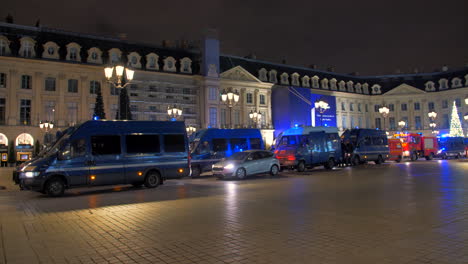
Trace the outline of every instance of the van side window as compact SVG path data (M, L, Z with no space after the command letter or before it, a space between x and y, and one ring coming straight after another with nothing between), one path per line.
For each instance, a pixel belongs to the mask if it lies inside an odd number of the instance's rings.
M259 138L251 138L250 141L250 146L251 144L250 148L253 149L261 149L261 139Z
M217 138L219 139L214 139L212 140L213 146L213 151L215 152L222 151L226 151L227 149L227 140L225 139L221 139Z
M126 143L127 153L131 154L146 153L160 153L160 148L159 135L127 135L126 138Z
M98 136L91 136L91 141L92 155L107 155L120 154L121 152L120 136L116 135L100 135Z
M71 144L71 158L81 157L85 155L86 153L86 141L83 137L82 139L78 139L73 141Z
M384 140L383 137L373 137L373 139L372 140L374 145L382 145L384 144Z
M364 138L364 145L371 145L372 144L371 139L371 138L367 136L367 137Z
M241 150L247 150L248 147L247 143L247 139L245 138L232 138L231 140L230 138L231 148L234 152L237 152Z
M185 136L181 134L182 135L164 135L164 151L167 152L185 152Z

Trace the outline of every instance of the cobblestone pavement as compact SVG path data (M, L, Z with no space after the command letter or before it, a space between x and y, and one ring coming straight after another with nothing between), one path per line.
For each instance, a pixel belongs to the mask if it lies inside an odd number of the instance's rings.
M127 186L69 190L63 198L49 198L33 192L20 192L10 182L10 169L0 169L0 184L8 188L0 192L0 263L288 263L468 263L468 163L455 161L421 161L410 163L375 165L371 164L352 169L348 168L331 171L316 169L303 174L284 171L280 177L261 176L242 181L220 181L209 177L168 181L157 189L131 188Z

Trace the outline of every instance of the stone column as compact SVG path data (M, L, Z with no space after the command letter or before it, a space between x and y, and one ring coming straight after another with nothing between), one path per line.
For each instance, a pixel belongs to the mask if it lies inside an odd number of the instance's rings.
M18 125L19 121L19 99L17 95L17 92L20 87L20 80L17 69L13 69L9 71L9 76L7 76L7 85L8 89L6 101L6 119L8 125Z
M32 101L31 117L31 125L33 126L37 126L42 119L44 110L44 102L41 95L45 89L44 86L44 82L43 73L41 72L35 72L32 87L33 97L31 101Z
M58 87L59 100L56 107L56 114L55 116L57 124L59 127L63 127L68 125L65 121L67 113L66 115L67 108L65 104L65 97L68 90L68 82L64 73L59 73L58 78L58 84L57 89Z
M80 96L80 107L79 111L78 122L83 122L90 119L89 112L89 104L88 100L89 88L88 76L80 76L80 78L78 86L78 93Z

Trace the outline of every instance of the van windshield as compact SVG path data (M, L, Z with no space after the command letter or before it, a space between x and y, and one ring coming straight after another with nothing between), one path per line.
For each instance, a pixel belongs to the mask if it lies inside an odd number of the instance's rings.
M71 127L64 131L64 132L60 138L53 144L49 147L43 150L38 156L40 157L44 157L53 155L57 153L63 146L67 141L68 143L68 138L72 135L75 130L75 127Z

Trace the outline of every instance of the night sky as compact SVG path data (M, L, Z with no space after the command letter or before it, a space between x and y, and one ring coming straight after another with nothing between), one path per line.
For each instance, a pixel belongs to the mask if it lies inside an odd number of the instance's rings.
M77 32L115 36L124 33L130 41L159 44L165 39L170 40L182 39L199 40L205 28L218 28L222 53L243 56L253 53L259 59L280 62L285 59L288 64L303 66L314 64L321 70L333 65L337 72L345 73L356 72L360 74L394 74L398 68L403 73L413 72L414 68L428 72L446 65L450 68L464 67L468 62L468 0L422 1L401 0L385 1L372 0L352 1L280 1L246 0L230 1L216 0L182 1L140 0L126 1L82 0L78 1L60 0L22 0L18 1L2 1L0 15L2 21L10 12L17 24L34 25L39 18L42 25Z

